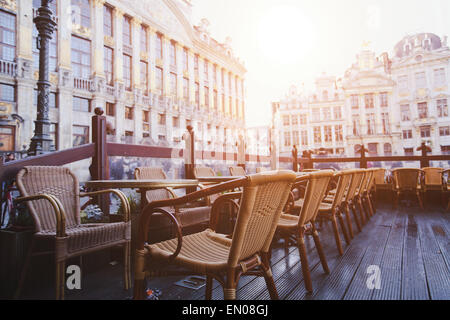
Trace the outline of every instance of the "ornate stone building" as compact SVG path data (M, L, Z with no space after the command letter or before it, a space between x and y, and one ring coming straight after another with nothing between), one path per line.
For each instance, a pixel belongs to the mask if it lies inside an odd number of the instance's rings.
M233 148L239 135L244 131L245 86L244 81L246 70L242 62L235 56L231 47L231 39L222 44L213 39L209 31L209 23L205 18L195 27L191 20L192 4L187 0L144 0L136 1L114 0L54 0L51 5L58 27L51 43L50 65L51 71L51 103L50 114L52 134L57 151L90 142L90 123L94 108L103 107L108 120L108 139L115 142L182 147L181 139L187 125L194 126L199 148L221 151L225 148ZM33 134L37 100L36 96L39 52L36 45L37 31L32 21L41 0L0 0L0 132L1 152L26 149Z
M450 119L448 111L448 102L450 98L450 53L446 36L442 39L432 33L423 33L405 37L395 47L392 59L386 52L377 57L374 52L365 48L357 56L356 62L347 70L341 79L321 75L316 81L316 90L311 93L306 93L293 86L284 98L273 104L273 126L278 133L281 155L289 155L294 144L301 150L325 151L330 155L356 156L360 145L364 144L370 155L418 155L416 148L424 141L432 148L433 155L450 151Z

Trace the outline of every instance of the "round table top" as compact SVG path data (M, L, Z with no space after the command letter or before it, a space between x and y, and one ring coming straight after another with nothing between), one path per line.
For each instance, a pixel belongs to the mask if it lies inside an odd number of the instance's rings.
M198 180L190 179L177 179L173 180L169 179L153 179L149 180L108 180L88 181L84 184L89 188L97 189L104 188L131 189L158 189L167 187L178 188L198 186L199 182Z

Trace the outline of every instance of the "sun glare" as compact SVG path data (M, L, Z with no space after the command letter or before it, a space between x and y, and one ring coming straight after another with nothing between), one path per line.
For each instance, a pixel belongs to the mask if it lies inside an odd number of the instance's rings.
M260 18L259 31L259 45L262 53L268 58L281 63L290 64L299 60L307 54L313 46L314 36L314 32L313 25L299 9L291 6L276 6L264 13Z

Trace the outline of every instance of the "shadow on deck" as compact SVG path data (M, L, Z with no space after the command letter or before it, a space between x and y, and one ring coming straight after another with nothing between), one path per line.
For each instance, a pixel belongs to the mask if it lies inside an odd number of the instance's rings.
M308 295L305 290L298 251L295 247L290 247L286 252L282 239L275 245L272 256L272 268L277 290L281 299L292 300L411 300L435 300L450 299L450 254L450 244L449 240L450 216L439 207L427 208L425 212L416 207L402 207L398 210L394 210L389 206L384 204L378 207L377 213L364 227L361 233L357 233L349 246L344 246L344 256L338 256L331 225L325 224L320 228L320 235L331 272L327 275L323 271L312 238L307 238L306 242L314 292ZM83 275L83 290L73 291L66 290L66 300L89 299L127 299L131 297L132 290L124 291L122 285L122 264L113 266L109 265L93 272ZM174 285L184 277L166 277L149 280L149 287L161 289L162 293L161 300L191 300L204 299L204 288L193 290ZM263 279L251 276L241 277L237 294L238 299L247 300L264 300L270 298ZM27 299L53 299L54 293L52 282L48 282L48 287L36 289L28 288L22 298ZM366 284L371 274L367 272L369 266L378 266L381 272L381 289L370 290ZM212 299L223 299L222 287L215 281ZM29 277L37 277L36 271Z

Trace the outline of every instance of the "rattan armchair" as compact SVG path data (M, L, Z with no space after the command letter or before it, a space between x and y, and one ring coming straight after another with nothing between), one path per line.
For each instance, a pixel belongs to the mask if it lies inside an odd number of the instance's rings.
M447 187L444 183L444 169L442 168L430 167L422 168L424 174L423 185L423 189L424 199L428 192L429 191L437 191L441 193L441 199L444 203L445 192Z
M56 269L56 299L64 299L65 273L65 263L67 259L119 245L124 247L124 288L128 289L131 281L130 274L130 242L131 238L130 219L130 210L128 201L122 192L118 190L105 190L87 193L80 193L78 179L68 168L60 167L26 167L17 174L17 185L22 197L15 200L15 204L25 202L34 220L35 226L35 231L31 245L23 267L17 291L15 297L19 297L32 256L47 254L54 254ZM115 194L120 200L123 208L123 222L111 223L81 224L80 213L80 197L93 197L107 193ZM35 252L35 246L37 241L52 241L56 250L43 252Z
M272 275L268 254L281 212L286 202L291 186L297 176L292 171L277 171L248 176L210 187L173 200L155 201L146 206L141 216L138 243L136 254L134 298L141 299L145 297L145 281L147 277L173 274L170 269L170 265L175 265L184 270L183 274L199 274L207 276L206 291L206 299L212 299L212 282L214 278L223 285L224 299L235 299L237 286L240 276L244 274L264 276L271 298L276 300L278 297ZM227 193L221 196L213 205L211 221L214 227L215 215L219 205L226 200L239 207L235 227L231 237L220 234L211 229L183 237L177 219L169 212L163 208L170 206L178 205L204 197L236 189L241 187L243 192ZM148 244L148 228L151 222L151 217L156 213L161 213L169 217L178 228L177 238L154 244ZM236 196L240 198L240 206L233 200ZM179 275L180 270L173 271Z
M232 166L234 167L229 167L229 171L231 176L245 176L246 174L246 172L244 168L239 166Z
M295 237L301 260L302 270L306 288L309 293L313 291L306 250L304 239L306 233L311 233L313 237L324 271L329 274L329 268L323 250L318 233L314 224L320 206L326 194L326 191L333 175L333 171L322 171L318 172L313 172L309 174L298 177L296 183L307 182L304 200L298 216L287 214L282 214L276 230L286 239L289 237Z
M394 207L398 208L399 201L401 195L406 194L414 194L417 198L421 209L425 208L423 207L423 189L421 183L424 172L423 170L414 168L399 168L392 170L395 196Z
M175 206L165 209L172 213L177 219L181 226L183 232L199 231L202 228L206 228L209 222L211 207L208 201L199 202L195 203L186 204L183 206ZM175 235L175 231L169 220L162 215L154 216L152 227L152 236L155 241L165 240ZM141 209L153 201L178 198L173 189L169 188L162 188L164 189L151 190L147 190L144 197L140 197L142 202ZM162 179L163 180L167 179L167 176L162 168L156 167L137 167L134 173L135 179L140 180Z

